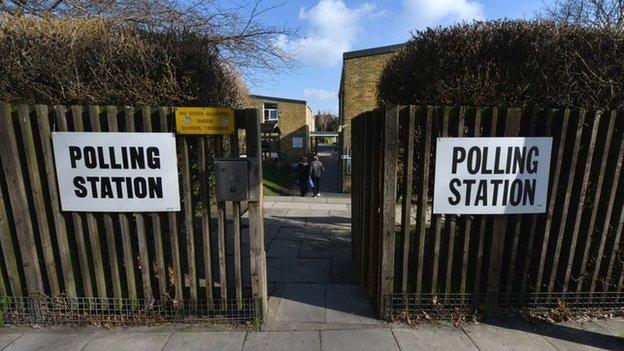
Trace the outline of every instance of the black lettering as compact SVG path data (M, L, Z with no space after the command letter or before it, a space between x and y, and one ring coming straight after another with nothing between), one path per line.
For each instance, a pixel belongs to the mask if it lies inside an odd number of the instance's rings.
M162 178L160 177L148 177L148 182L149 198L163 198L162 183Z
M122 185L123 187L124 178L122 177L112 177L111 180L114 184L115 182L116 193L116 197L119 198L123 198L123 192Z
M531 179L533 180L526 179L525 181L523 197L523 205L527 205L527 201L529 205L534 205L535 196L536 188L536 179Z
M85 198L87 195L87 191L84 185L85 181L83 177L75 177L73 181L73 183L75 187L75 195L81 198Z
M448 198L449 204L454 205L460 204L459 203L461 199L460 196L461 196L459 192L456 187L461 185L461 181L457 178L455 178L450 181L449 186L450 191L452 192L455 197L456 198L450 197Z
M112 189L111 183L111 179L107 177L103 177L102 179L101 177L101 198L114 198L114 195Z
M145 179L146 178L138 177L134 179L134 184L135 194L137 198L145 198L147 195L147 183Z
M122 155L122 159L123 167L124 169L128 169L129 164L128 163L128 148L126 147L121 147Z
M98 157L100 162L100 166L98 166L102 169L109 169L110 167L108 163L107 165L104 155L104 151L102 147L98 147Z
M97 160L95 148L88 146L83 148L85 166L90 169L98 168L97 167Z
M471 191L472 185L476 183L476 180L471 179L467 180L469 179L463 181L466 186L465 197L465 205L468 206L470 205L471 193Z
M487 184L488 186L487 180L481 180L479 183L477 190L477 193L475 201L475 206L478 206L480 201L481 201L483 206L487 206Z
M487 166L488 147L484 147L483 150L483 156L481 173L484 174L492 174L492 169L488 169Z
M522 149L519 148L521 147L515 147L514 149L513 164L513 169L512 173L520 173L520 174L524 173L525 163L525 157L526 147L522 147Z
M481 152L480 148L475 146L475 147L470 148L468 152L468 156L467 169L470 174L475 174L479 172L480 165L481 159Z
M130 157L131 165L132 169L144 169L145 167L144 148L142 147L133 147L131 148L130 149Z
M519 205L522 199L522 180L518 179L516 179L512 182L511 186L510 195L510 202L512 206L516 206Z
M507 150L507 156L506 163L505 174L510 174L511 169L512 157L513 151L513 147L508 147Z
M111 166L112 169L121 169L122 167L122 165L116 162L116 158L115 154L114 147L109 147L109 151Z
M457 165L465 160L466 153L464 148L459 147L454 147L453 150L453 156L452 173L455 174L457 173Z
M126 177L125 180L127 192L127 197L131 199L131 198L135 197L133 195L132 178L128 177Z
M99 177L86 177L87 181L91 183L92 197L93 198L98 198L98 193L97 184L99 181Z
M535 146L534 146L529 149L527 156L527 166L526 164L528 174L534 174L537 172L538 166L538 162L537 160L533 160L534 157L538 157L539 155L539 148Z
M149 168L154 169L160 169L159 149L156 147L148 147L146 151L147 155L147 163Z
M76 146L69 146L69 150L71 166L72 168L76 168L76 161L82 158L82 154L80 148Z
M496 147L495 154L494 170L494 174L503 174L505 173L504 169L502 169L500 168L501 158L501 149L500 147Z
M509 180L505 179L507 180L504 180L503 193L503 200L502 204L503 206L507 206L508 198L509 194Z
M492 185L494 185L493 191L492 206L496 206L497 205L498 195L498 190L500 185L502 184L503 180L499 179L495 179L491 180Z

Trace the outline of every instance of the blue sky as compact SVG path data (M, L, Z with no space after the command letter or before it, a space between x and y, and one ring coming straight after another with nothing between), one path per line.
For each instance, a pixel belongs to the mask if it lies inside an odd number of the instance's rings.
M266 7L282 5L264 14L262 21L275 25L285 25L298 29L298 38L279 43L296 57L298 64L295 69L268 75L257 72L252 72L253 79L246 79L250 91L254 94L306 100L315 112L319 110L337 113L338 107L338 92L343 52L404 42L410 38L410 30L479 19L521 18L530 20L544 5L544 0L378 0L360 1L338 0L307 0L301 1L265 0L262 4Z

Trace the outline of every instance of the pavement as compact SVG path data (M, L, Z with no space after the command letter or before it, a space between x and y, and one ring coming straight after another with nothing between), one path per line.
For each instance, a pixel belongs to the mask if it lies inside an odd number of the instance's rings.
M409 326L393 323L389 324L376 319L373 307L364 290L357 284L350 248L350 206L348 197L335 196L318 198L280 197L265 199L265 217L269 290L269 316L259 330L235 328L216 330L214 326L176 325L106 329L95 327L73 328L28 328L8 327L0 329L0 350L133 350L266 350L270 351L291 350L355 350L359 351L378 350L479 350L624 350L624 319L613 319L557 324L533 323L514 318L464 324L458 327L445 323L431 323Z

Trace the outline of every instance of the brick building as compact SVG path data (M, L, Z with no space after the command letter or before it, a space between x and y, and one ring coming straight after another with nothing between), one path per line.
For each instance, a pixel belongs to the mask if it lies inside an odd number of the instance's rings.
M286 158L283 162L290 163L296 161L300 156L308 154L311 150L310 137L310 132L314 131L314 120L313 113L306 101L274 97L255 95L250 95L251 103L253 108L263 111L263 118L261 127L263 138L263 150L266 152L271 153L270 157L275 158L279 154Z
M343 155L351 154L351 119L359 114L378 107L377 98L377 85L381 74L387 62L404 44L392 45L343 53L343 65L340 84L339 97L339 115L342 132L339 144ZM351 187L350 166L350 160L343 160L343 192L348 193Z

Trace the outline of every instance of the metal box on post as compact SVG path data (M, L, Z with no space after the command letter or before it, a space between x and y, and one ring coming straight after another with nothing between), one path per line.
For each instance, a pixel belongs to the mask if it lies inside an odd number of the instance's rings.
M218 159L214 161L214 166L216 178L216 193L218 201L244 201L248 199L249 195L248 170L248 164L247 159L235 158L233 159Z

